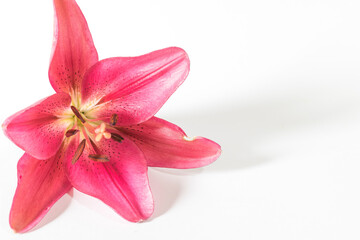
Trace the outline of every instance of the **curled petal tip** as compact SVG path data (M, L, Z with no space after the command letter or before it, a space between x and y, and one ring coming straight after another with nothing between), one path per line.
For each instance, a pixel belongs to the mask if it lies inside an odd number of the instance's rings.
M190 141L190 142L195 140L197 138L195 136L193 137L184 136L183 139L186 141Z
M4 122L1 126L2 128L2 130L6 136L7 126Z
M13 226L11 222L10 221L10 226L12 231L13 231L14 234L20 234L25 233L31 229L29 227L25 228L14 225Z
M8 138L7 130L8 126L11 121L12 117L7 118L4 122L3 122L1 126L4 133Z

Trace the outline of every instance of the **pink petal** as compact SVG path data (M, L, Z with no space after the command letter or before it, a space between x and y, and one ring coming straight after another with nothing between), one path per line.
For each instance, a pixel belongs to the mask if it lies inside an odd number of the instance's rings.
M9 221L12 229L17 232L26 232L32 228L41 220L51 207L57 200L71 189L71 185L68 180L62 167L63 162L61 158L62 154L60 152L53 157L47 160L38 160L25 153L19 161L18 164L18 184L11 208Z
M49 76L50 82L55 91L58 92L62 91L64 92L71 93L71 88L75 90L80 89L82 78L88 68L98 61L98 56L86 21L80 9L74 0L54 0L55 15L54 38L51 61L49 71Z
M97 145L103 155L106 155L110 161L104 163L91 161L87 156L92 153L87 144L79 160L74 164L70 163L79 144L78 135L70 144L66 157L68 159L65 165L68 177L74 187L78 190L101 200L126 219L133 222L138 222L146 219L151 216L153 209L153 201L148 182L146 161L143 155L133 142L126 139L120 143L113 140L107 140L103 138Z
M83 103L88 104L95 103L102 104L101 107L95 107L88 115L99 118L110 118L113 113L118 114L118 125L124 126L139 123L145 121L154 115L161 107L171 95L181 84L185 79L189 71L189 60L187 54L180 48L171 47L153 52L139 57L122 57L106 59L99 62L91 68L84 78L82 89L82 98Z
M8 138L14 142L18 146L37 159L47 159L54 155L60 148L68 123L58 118L60 117L65 110L69 109L71 99L69 95L65 93L57 93L40 101L8 118L3 125L3 129Z
M208 139L200 137L197 137L193 139L187 137L183 130L177 126L171 123L161 119L154 117L146 122L128 127L121 128L121 131L127 135L130 139L134 141L143 152L148 162L148 166L155 167L178 168L195 168L204 166L209 164L216 160L221 155L221 147L216 143Z

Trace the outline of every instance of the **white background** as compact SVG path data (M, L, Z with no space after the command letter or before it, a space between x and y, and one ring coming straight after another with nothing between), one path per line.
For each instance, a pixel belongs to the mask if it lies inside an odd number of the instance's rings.
M224 152L217 162L203 169L185 170L149 169L149 177L156 204L154 214L149 221L140 224L128 223L100 201L75 191L61 199L34 230L25 234L14 234L8 224L8 215L16 185L16 164L23 152L4 136L0 136L0 233L1 239L98 239L347 239L359 239L360 213L360 33L360 1L306 0L302 1L184 0L179 1L163 0L139 1L99 0L77 0L89 24L100 59L115 56L133 56L170 46L180 46L188 52L191 62L191 70L188 78L157 115L179 125L190 135L204 136L219 142ZM53 32L53 9L51 1L0 1L0 105L0 121L40 99L53 93L47 75Z

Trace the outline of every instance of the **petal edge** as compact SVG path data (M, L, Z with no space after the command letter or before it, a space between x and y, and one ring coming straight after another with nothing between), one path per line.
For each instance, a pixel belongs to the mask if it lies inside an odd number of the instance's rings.
M98 61L98 55L90 32L85 18L75 0L53 0L55 13L54 22L54 37L49 70L49 79L53 89L57 92L66 92L73 95L72 90L79 91L82 79L86 71L94 64Z
M68 123L65 121L58 118L58 116L63 114L67 110L71 103L71 99L69 95L65 93L57 93L42 100L41 100L27 108L18 112L6 119L2 126L4 132L7 137L26 152L34 157L38 159L47 159L54 155L60 148Z
M184 50L176 47L167 48L136 57L122 57L105 59L97 63L89 70L84 78L82 90L83 104L91 106L88 115L95 118L110 118L115 112L118 116L118 121L117 125L126 126L143 122L152 117L183 82L189 73L190 64L188 56Z
M9 221L11 228L16 232L24 233L28 231L38 224L55 202L71 189L70 183L67 178L63 169L60 165L62 165L61 153L47 160L38 160L25 153L19 161L18 166L18 183L10 212Z
M137 144L137 145L143 152L147 160L148 166L154 167L177 168L183 169L203 167L215 161L221 155L221 149L220 145L211 140L201 137L189 138L181 128L171 123L157 117L153 117L146 122L128 127L118 128L124 133Z
M99 199L112 208L120 215L130 222L138 222L147 219L152 215L153 209L153 200L147 177L147 165L142 153L135 144L129 140L125 139L120 143L110 139L109 140L103 139L97 143L97 148L101 151L99 154L107 156L110 160L109 162L95 162L86 157L93 152L87 145L78 161L74 164L71 163L71 159L76 150L79 140L74 138L70 144L66 156L65 170L69 180L76 189L84 193Z

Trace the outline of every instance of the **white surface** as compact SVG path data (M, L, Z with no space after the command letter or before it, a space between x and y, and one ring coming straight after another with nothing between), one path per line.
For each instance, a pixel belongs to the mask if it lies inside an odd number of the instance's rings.
M242 1L238 0L198 1L189 0L175 1L129 1L107 0L97 1L77 0L89 23L100 58L138 55L169 46L180 46L188 52L191 62L191 70L188 78L157 115L178 124L190 135L201 135L217 141L223 147L223 154L217 162L203 169L187 170L149 169L149 175L156 206L154 215L149 221L139 224L128 223L101 202L75 191L59 201L35 230L23 235L13 234L8 225L8 214L16 184L16 163L23 152L2 135L0 141L1 168L0 173L0 233L1 239L72 239L76 237L83 239L306 239L359 239L360 211L360 173L360 33L360 1L311 0L307 1ZM1 58L0 121L37 100L53 93L47 78L47 73L52 37L53 11L51 1L3 1L0 8L0 48Z

